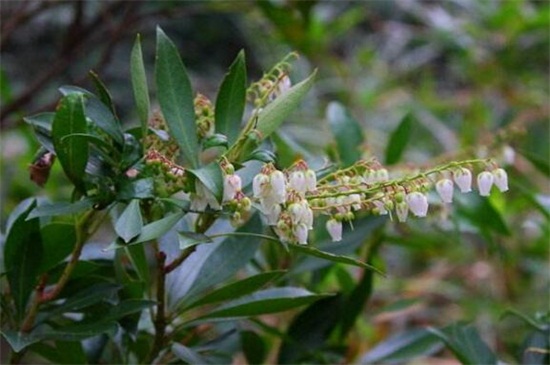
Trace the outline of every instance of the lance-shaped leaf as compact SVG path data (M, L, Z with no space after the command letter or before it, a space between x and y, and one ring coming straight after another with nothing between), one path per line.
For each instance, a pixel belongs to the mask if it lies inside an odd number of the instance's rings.
M10 217L9 228L6 239L4 249L4 264L10 289L14 302L17 313L17 319L21 320L24 315L26 306L28 299L38 280L39 268L41 262L43 250L39 219L26 220L28 214L35 207L36 203L34 200L29 206L27 200L20 204L28 208L21 212L16 208L14 213L18 213L17 217Z
M50 152L55 153L52 140L51 131L53 120L55 116L55 113L48 112L46 113L41 113L24 118L24 121L32 126L34 130L35 136L39 143Z
M413 115L409 113L408 115L407 113L398 126L392 133L390 137L386 151L385 160L386 164L390 165L394 164L399 161L405 149L410 138L411 133L413 124Z
M89 75L93 82L96 90L99 95L99 98L102 103L109 108L110 112L116 117L116 111L115 106L110 93L106 86L96 73L90 69Z
M178 232L179 247L182 251L190 247L195 246L202 243L211 243L213 242L211 238L205 235L200 233L190 232Z
M220 167L217 162L213 162L199 169L189 169L188 171L196 177L214 196L218 202L221 202L223 195L223 175Z
M256 128L264 139L270 136L273 132L279 128L282 123L301 102L309 91L313 84L316 72L314 72L306 79L295 85L278 97L271 103L266 106L264 110L259 113Z
M124 242L128 242L132 239L140 234L143 226L143 221L141 213L140 205L140 201L134 198L128 205L118 219L115 225L115 232L122 238Z
M89 148L87 143L83 143L73 138L64 139L64 137L73 134L87 132L87 126L84 113L83 98L82 94L72 93L62 98L58 106L52 125L52 135L55 151L64 171L67 176L80 190L84 190L83 179L88 158Z
M207 294L201 298L187 306L186 309L195 307L207 304L216 303L232 299L235 299L241 296L249 294L257 290L284 274L286 271L279 270L281 271L276 271L266 272L243 279L221 287Z
M160 27L157 27L157 44L155 70L155 77L157 89L157 95L162 113L174 139L177 142L186 164L194 168L198 167L198 141L193 98L191 84L183 63L176 47L172 42L165 34Z
M150 103L148 91L147 79L144 65L140 39L140 35L138 34L131 52L131 78L134 96L136 104L138 115L140 119L142 130L142 135L143 137L147 134Z
M215 106L215 118L216 132L225 135L230 145L236 141L239 133L246 100L246 79L245 56L243 51L241 51L231 66L220 87Z
M281 312L311 303L327 296L312 293L302 288L290 287L283 287L279 288L274 288L263 290L228 303L211 311L199 319L231 318L246 317Z
M328 105L327 112L327 117L329 125L336 141L338 154L343 168L351 165L361 158L361 153L360 148L364 140L363 132L360 126L357 122L341 104L333 102Z

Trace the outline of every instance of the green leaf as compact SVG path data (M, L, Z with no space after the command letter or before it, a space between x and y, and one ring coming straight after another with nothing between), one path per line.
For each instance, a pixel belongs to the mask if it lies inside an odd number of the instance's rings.
M24 317L26 304L30 295L37 283L43 250L42 239L40 232L40 223L38 218L26 220L28 213L35 207L36 203L34 200L30 205L26 202L23 203L28 206L12 223L6 237L4 249L4 266L7 273L7 277L17 313L17 320L20 321Z
M199 169L192 169L186 170L189 172L202 182L202 183L214 196L219 203L221 203L223 196L224 181L223 180L223 174L219 165L217 162L213 162Z
M113 306L109 312L101 320L118 320L128 315L139 312L152 306L156 304L156 302L150 300L132 299L128 299L118 303L117 305Z
M76 134L65 135L61 140L62 143L66 143L70 139L74 138L80 143L91 143L101 149L101 148L105 151L110 151L112 146L108 142L101 138L95 135L84 133L74 133Z
M41 113L27 117L23 118L26 123L30 124L33 128L36 138L40 144L50 152L55 153L51 133L51 129L55 113L48 112L46 113Z
M185 346L178 343L173 343L171 349L174 355L179 359L189 364L209 364L206 360L196 352L190 348Z
M241 347L245 357L248 364L261 364L265 363L265 360L268 353L268 347L262 337L255 332L251 331L240 331Z
M518 149L518 152L522 155L533 164L534 167L546 176L550 178L550 165L547 159L544 158L530 151L523 149Z
M200 233L190 232L178 232L179 244L180 251L190 247L195 246L202 243L211 243L213 242L211 238L205 235Z
M349 113L344 106L336 102L332 102L328 105L326 113L329 125L336 141L338 154L342 165L344 167L350 166L361 158L361 147L364 142L363 130L358 123Z
M434 328L429 328L430 332L442 340L450 351L452 351L459 361L464 364L497 364L498 361L495 355L481 338L474 326L457 323L446 328L442 331Z
M218 288L186 306L185 310L203 305L215 303L237 298L241 296L249 294L259 289L268 283L280 277L285 271L281 270L277 271L266 272L243 279Z
M303 363L304 359L310 358L311 354L321 350L327 346L332 331L337 323L343 308L343 301L341 296L334 296L323 298L313 303L293 319L286 332L287 336L283 340L279 352L277 362L279 364L292 364Z
M222 134L215 134L203 140L202 145L204 150L214 147L222 147L227 148L228 146L228 141L226 136Z
M230 145L234 143L238 137L243 116L246 99L246 85L247 79L246 72L244 51L240 51L225 77L220 87L215 106L215 118L216 132L225 135Z
M55 222L42 227L41 231L43 246L43 252L40 267L37 272L43 273L48 271L54 267L70 254L76 242L76 232L74 224Z
M131 78L134 96L136 104L138 115L140 119L142 130L142 137L147 136L150 102L148 91L147 78L143 58L140 40L140 35L138 34L131 52Z
M54 147L58 158L66 175L75 185L79 190L84 191L84 186L83 179L88 158L88 145L80 142L75 139L69 139L62 142L63 137L71 134L87 132L87 125L84 113L83 98L82 94L69 94L61 99L54 118L52 126L52 134Z
M468 220L473 225L479 228L481 232L485 232L491 230L498 234L509 236L511 233L506 223L501 215L493 205L490 199L488 199L474 195L475 196L470 196L466 204L458 204L458 214Z
M404 117L396 129L391 133L389 140L386 150L385 159L385 164L390 165L397 163L401 158L409 140L411 135L412 127L414 118L412 114L408 112Z
M96 90L99 95L99 99L104 105L108 107L113 116L116 116L115 106L110 93L106 86L99 77L94 71L90 70L88 73L94 84Z
M58 329L45 331L44 333L40 334L41 340L75 341L81 341L91 337L106 333L111 337L114 337L118 330L118 325L112 321L100 321L95 323L79 324L62 327Z
M78 312L85 308L86 308L102 301L112 300L114 295L121 289L120 285L109 283L100 283L87 287L80 291L71 295L66 301L49 312L49 315L56 315L68 312Z
M37 217L54 216L76 214L83 212L91 208L94 204L91 199L85 199L72 203L64 202L58 203L46 204L40 205L33 209L28 216L27 219L32 219Z
M0 331L14 352L19 352L34 343L41 341L43 339L39 336L33 335L34 334L23 333L16 331L7 329Z
M367 352L361 359L361 364L396 363L404 363L409 362L416 357L431 355L441 350L442 346L441 341L435 336L427 330L423 329L414 329L393 336L381 342Z
M252 259L258 248L258 238L250 236L230 236L221 242L198 246L195 252L185 260L182 265L171 273L172 286L173 290L169 294L169 300L170 306L176 306L184 299L183 305L196 300L198 295L202 295L204 291L228 279ZM260 216L256 213L246 224L237 230L237 232L258 233L262 232L262 226Z
M142 178L144 179L132 180L126 180L122 182L118 191L117 199L123 201L135 199L146 199L155 197L154 190L154 178Z
M179 147L186 164L196 169L199 165L198 156L198 143L197 130L195 119L194 103L191 85L183 63L176 47L172 42L165 34L160 27L157 27L157 48L156 53L155 76L157 88L157 97L163 115L172 135Z
M132 199L128 205L122 213L115 224L114 229L118 236L126 243L140 234L143 227L143 222L140 205L140 201L136 199Z
M281 95L276 98L273 102L269 104L259 113L257 123L256 129L260 132L262 139L269 137L272 133L278 129L282 123L301 102L309 91L313 84L316 73L316 71L306 79L295 85Z
M124 144L124 138L121 126L119 122L111 110L94 95L90 96L85 96L85 115L91 119L96 125L110 136L116 142L121 146Z
M148 224L142 227L141 233L137 237L127 244L114 243L109 246L106 250L122 248L127 246L141 243L157 239L161 237L168 232L171 228L175 226L178 221L184 216L185 212L179 212L168 215L161 219Z
M236 318L253 316L281 312L311 303L327 296L315 294L301 288L289 287L281 287L263 290L228 303L218 308L214 309L198 319Z
M144 245L131 245L125 248L126 252L131 262L141 281L145 283L149 283L150 278L149 271L149 266L146 254Z
M317 249L312 246L298 245L288 245L292 250L312 256L324 259L329 261L351 265L360 267L368 269L373 271L379 274L384 275L384 273L379 269L371 265L350 257L338 255L329 252L321 251Z

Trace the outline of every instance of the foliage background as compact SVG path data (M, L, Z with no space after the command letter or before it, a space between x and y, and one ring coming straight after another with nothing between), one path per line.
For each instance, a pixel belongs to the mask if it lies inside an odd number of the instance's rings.
M388 278L377 278L369 301L348 342L351 360L403 330L429 325L439 327L461 320L472 322L502 360L514 362L521 358L522 345L531 328L520 320L501 316L510 307L530 317L548 309L549 165L549 4L544 1L348 1L340 2L291 1L105 2L10 1L1 3L1 79L2 175L1 198L2 228L11 209L22 199L38 194L64 200L70 193L58 165L54 170L50 181L42 191L28 180L27 166L38 146L21 117L54 108L59 95L55 89L64 83L91 87L86 73L92 68L111 89L122 121L137 124L129 79L129 56L135 33L141 33L147 69L153 71L155 26L160 25L178 45L196 90L210 97L239 49L246 49L249 78L259 75L293 49L301 55L292 78L301 79L316 67L319 71L316 85L302 109L281 129L279 136L296 149L281 158L291 160L300 154L321 166L320 156L335 145L324 114L327 103L336 100L344 103L362 126L367 149L383 161L389 137L407 113L413 114L413 123L401 164L426 164L445 157L483 155L486 147L495 146L491 153L498 153L505 143L516 149L516 160L508 168L512 190L505 195L493 194L489 209L471 195L440 216L426 221L409 220L407 225L390 224L379 234L382 247L378 264L388 272ZM357 280L357 272L338 268L330 275L303 281L305 286L327 291ZM290 313L276 318L281 327L286 327L294 314ZM448 353L437 351L429 356L449 357Z

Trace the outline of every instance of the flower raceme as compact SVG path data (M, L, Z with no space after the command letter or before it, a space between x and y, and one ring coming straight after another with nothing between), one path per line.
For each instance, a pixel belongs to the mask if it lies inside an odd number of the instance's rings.
M326 229L334 242L342 240L342 223L354 219L356 211L367 211L379 215L390 215L394 211L398 221L403 223L407 220L409 212L415 217L426 217L429 209L427 193L432 185L443 203L452 203L455 185L460 192L467 193L472 191L472 171L463 165L475 163L489 164L489 160L473 160L465 162L448 164L417 175L391 180L387 170L376 165L359 165L344 172L338 171L318 181L314 171L308 168L303 160L297 163L287 171L276 170L271 164L266 164L253 180L253 192L260 209L281 240L293 243L303 244L307 243L308 233L313 227L314 213L328 215ZM498 167L489 171L484 171L477 175L477 188L481 196L488 196L493 184L502 192L509 190L506 171ZM434 182L426 176L437 173L444 175L452 174L452 178L444 177Z

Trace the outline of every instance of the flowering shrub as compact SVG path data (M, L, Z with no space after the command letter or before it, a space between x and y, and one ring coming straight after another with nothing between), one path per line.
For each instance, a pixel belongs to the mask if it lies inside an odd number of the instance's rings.
M289 78L293 53L248 87L244 54L240 52L222 82L214 103L203 95L194 93L176 47L159 27L157 34L155 78L160 109L152 111L139 40L135 43L131 58L132 85L141 126L123 129L108 89L93 75L97 93L65 85L55 113L44 113L26 118L42 147L31 169L31 177L38 185L46 185L51 167L57 160L74 189L70 202L50 202L45 199L27 199L10 216L4 252L6 274L10 295L3 298L5 310L11 315L9 326L2 331L13 352L12 362L18 363L28 351L57 362L54 350L64 343L84 341L86 351L116 362L168 363L178 359L190 363L223 362L236 351L223 348L223 341L237 331L241 332L244 352L250 353L257 332L239 324L238 319L279 312L334 298L285 284L284 276L291 268L269 270L270 255L257 255L258 243L280 245L282 251L355 266L376 273L382 273L369 260L365 262L317 244L319 237L328 236L335 248L355 231L343 229L366 216L374 227L382 224L381 215L401 223L428 216L434 207L453 203L455 189L470 194L474 178L479 196L490 196L493 185L502 192L508 191L507 175L495 159L471 159L451 161L425 169L388 169L365 151L356 160L343 155L347 146L318 169L313 169L303 158L283 167L268 140L305 97L314 83L315 73L294 85ZM103 245L92 259L84 251L85 244L93 242L99 229L110 225L116 236L109 245ZM341 339L345 337L358 313L356 309L339 324ZM344 107L330 103L328 114L338 119ZM246 266L251 266L242 278L226 283ZM213 342L204 341L200 331L212 331ZM257 327L273 331L268 325L252 320ZM231 324L227 327L216 324L222 320Z

